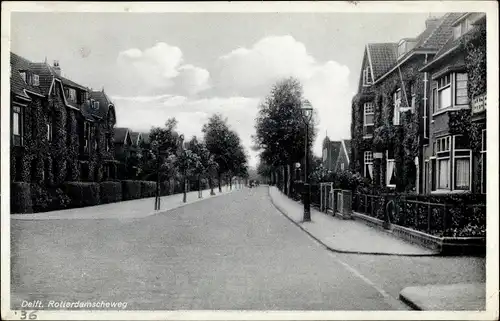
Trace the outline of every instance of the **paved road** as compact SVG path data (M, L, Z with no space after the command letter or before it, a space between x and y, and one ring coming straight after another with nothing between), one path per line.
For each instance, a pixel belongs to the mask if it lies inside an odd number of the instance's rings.
M402 288L416 282L437 283L446 275L448 281L460 279L462 275L475 280L484 278L484 259L403 258L333 254L316 243L275 209L268 198L267 187L251 188L189 205L166 213L129 221L113 220L68 220L30 221L12 220L12 300L14 309L23 299L30 300L41 299L45 305L48 300L99 300L127 302L127 310L218 309L336 310L384 310L405 309L404 305L395 299Z

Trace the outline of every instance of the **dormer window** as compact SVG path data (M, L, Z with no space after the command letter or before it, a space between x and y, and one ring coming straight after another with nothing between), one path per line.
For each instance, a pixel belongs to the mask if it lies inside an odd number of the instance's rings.
M35 86L39 86L39 75L34 74L32 79L33 81L32 85Z
M472 28L469 18L466 18L459 22L454 28L454 39L457 39L463 35L467 32Z
M399 43L398 50L398 58L402 56L406 53L406 44L407 44L405 40L403 40Z
M371 76L371 74L369 66L367 66L363 71L363 86L368 86L372 84L373 82Z
M68 93L69 100L77 102L76 101L76 90L72 88L69 88Z
M26 82L26 73L27 72L23 71L18 72L20 73L20 75L24 82Z

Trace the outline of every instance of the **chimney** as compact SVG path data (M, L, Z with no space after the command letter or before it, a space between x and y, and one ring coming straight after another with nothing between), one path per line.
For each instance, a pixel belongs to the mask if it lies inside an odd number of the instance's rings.
M426 29L429 28L433 28L438 25L439 19L440 18L433 17L429 17L425 22Z
M59 61L58 60L54 60L53 64L53 68L59 77L60 75L61 77L61 69L59 65Z

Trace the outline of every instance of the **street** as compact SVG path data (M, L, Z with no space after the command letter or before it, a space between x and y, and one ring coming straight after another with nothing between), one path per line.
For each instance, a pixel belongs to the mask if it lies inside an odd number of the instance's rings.
M485 282L485 258L459 257L409 257L339 254L326 250L288 220L273 206L269 198L267 185L250 189L246 188L229 194L184 206L161 214L128 220L106 219L72 220L11 220L11 277L12 309L19 308L22 300L47 302L51 300L98 300L127 302L127 310L221 309L226 310L391 310L409 309L397 299L399 291L406 286L422 284L468 282Z

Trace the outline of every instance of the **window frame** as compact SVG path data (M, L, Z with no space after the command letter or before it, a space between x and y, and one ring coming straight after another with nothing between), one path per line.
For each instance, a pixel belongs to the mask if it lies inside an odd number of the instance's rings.
M472 165L472 150L469 148L456 148L456 138L464 135L454 135L452 140L453 146L453 163L452 182L452 190L465 191L471 191L472 189L473 170ZM468 188L465 189L456 187L456 159L469 159L469 175ZM468 155L462 154L468 151Z
M373 82L370 76L371 76L370 70L370 66L366 66L363 70L363 77L362 75L363 81L363 86L370 86L374 83Z
M365 137L369 137L374 135L372 134L368 134L368 133L367 129L370 127L374 128L374 108L375 110L374 102L365 102L363 105L363 136ZM372 116L372 121L371 123L367 123L367 116Z
M393 117L393 125L397 126L402 124L401 123L401 117L400 113L402 98L402 93L401 88L398 88L393 94L393 106L394 110Z
M368 177L366 175L367 169L367 165L372 165L373 167L373 152L371 151L364 151L363 157L364 163L364 177ZM372 179L371 175L370 174L370 179ZM368 157L366 156L371 155Z
M481 194L486 194L487 192L487 186L486 173L487 167L486 169L487 163L487 136L486 129L483 129L481 135L481 149L480 153L481 159Z
M470 104L469 98L468 95L468 80L469 82L468 73L466 72L457 72L453 74L454 85L452 91L453 98L454 106L466 106ZM459 96L457 96L458 90L458 81L465 82L465 88L461 88L461 89L465 89L466 94L465 95L466 100L467 98L467 103L460 103L459 105L458 101L457 103ZM461 80L457 80L459 75L465 75L466 78ZM463 97L465 96L461 96L459 97Z
M34 86L38 86L40 85L39 76L40 75L34 74L33 73L32 84Z
M390 184L390 180L392 176L392 172L390 177L389 174L388 169L389 165L389 162L392 162L394 165L393 172L395 176L396 166L395 158L393 155L393 158L389 158L389 152L390 151L386 150L386 186L388 187L395 188L396 186L396 184Z
M24 106L18 105L13 105L11 110L12 110L11 118L12 120L12 142L14 146L23 146L24 140ZM18 134L14 133L14 114L16 114L18 119L17 120L17 124ZM18 137L19 144L17 141L16 137Z

